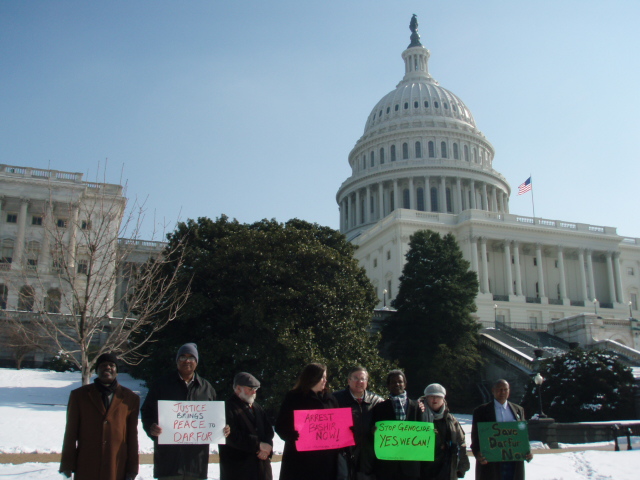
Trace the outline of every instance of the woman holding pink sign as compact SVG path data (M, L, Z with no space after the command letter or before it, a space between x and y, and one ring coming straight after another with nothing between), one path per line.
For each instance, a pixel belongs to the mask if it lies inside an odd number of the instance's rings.
M311 363L306 366L301 373L293 389L286 394L279 413L275 423L275 431L285 442L279 480L334 480L336 476L336 469L338 450L334 449L328 450L300 451L295 447L300 435L294 425L294 410L313 410L338 408L339 406L336 400L326 387L327 379L327 371L324 365L317 363Z

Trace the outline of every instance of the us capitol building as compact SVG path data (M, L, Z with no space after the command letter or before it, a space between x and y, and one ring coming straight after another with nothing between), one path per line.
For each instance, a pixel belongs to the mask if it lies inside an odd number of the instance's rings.
M428 72L430 51L421 44L415 15L411 22L411 43L403 53L404 76L398 85L375 105L366 120L364 132L348 156L351 174L341 185L336 196L340 214L340 229L357 248L356 255L377 290L381 308L394 298L397 292L410 236L419 230L429 229L442 234L453 233L472 269L477 272L480 286L476 301L478 320L486 327L498 322L522 330L544 330L555 320L587 314L625 323L620 333L610 333L610 338L635 349L640 349L640 327L630 319L638 316L638 293L640 289L640 239L619 237L616 228L511 214L508 201L513 190L506 179L493 167L495 149L478 128L472 114L460 98L440 85Z
M521 331L549 331L569 341L587 344L593 341L615 342L618 353L628 354L640 362L640 326L637 321L640 284L640 239L620 237L615 228L509 214L510 184L493 166L494 148L477 127L474 118L460 98L439 85L428 72L429 51L421 44L414 16L410 46L402 53L406 71L399 85L377 103L366 120L364 132L349 155L351 174L336 194L340 212L340 229L358 248L355 254L377 290L381 312L397 293L410 235L423 228L454 235L480 281L477 318L484 326L503 325ZM107 275L110 291L103 310L118 318L127 311L127 293L131 286L132 273L149 258L161 254L164 243L122 237L126 201L122 186L84 181L82 174L2 164L0 172L0 362L10 362L14 354L6 348L8 335L3 326L9 318L27 322L40 311L59 316L61 322L74 315L69 281L84 284L92 250L97 248L91 232L103 231L100 242L116 245L112 258L97 258ZM47 359L38 350L25 356L32 365L41 366ZM492 345L514 358L514 350L494 337ZM520 355L520 362L529 369L531 355ZM68 278L61 274L67 264Z

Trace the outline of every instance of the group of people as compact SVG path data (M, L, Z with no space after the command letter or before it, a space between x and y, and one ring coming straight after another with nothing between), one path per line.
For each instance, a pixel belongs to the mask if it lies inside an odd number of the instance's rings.
M425 396L418 401L408 398L406 390L407 381L406 376L401 370L392 370L387 376L388 398L384 399L368 390L368 371L360 366L352 368L348 375L346 388L331 394L326 387L327 371L324 365L313 363L304 368L295 386L285 397L275 424L275 431L285 442L280 475L280 480L414 480L429 479L440 480L462 478L470 466L466 451L465 436L460 424L449 411L445 401L446 389L438 384L430 384L425 390ZM387 460L377 460L374 451L374 431L376 422L387 420L425 421L434 423L436 437L434 460L430 462ZM297 451L295 443L300 434L294 429L293 410L337 408L341 407L352 408L355 446L337 450Z
M462 478L470 468L463 429L447 407L445 388L439 384L429 384L419 400L409 399L406 392L407 378L401 370L391 370L387 376L388 397L384 399L368 390L368 371L363 367L353 367L348 375L346 388L332 394L327 387L327 368L319 363L311 363L303 369L293 389L286 394L274 426L260 405L255 402L260 383L251 373L240 372L234 378L233 395L225 401L226 425L223 429L227 443L219 445L221 480L272 480L271 462L274 431L285 441L280 473L280 480L445 480ZM137 419L140 412L143 429L154 442L154 477L163 480L202 480L208 477L209 445L166 445L157 443L163 428L158 419L158 401L216 401L216 392L209 382L196 373L199 357L196 345L188 342L177 351L176 369L152 384L141 408L138 395L117 383L117 356L103 353L96 361L96 376L95 382L72 391L69 399L60 470L64 477L80 480L134 480L138 473ZM434 460L429 462L376 459L373 441L376 422L386 420L422 421L433 423L435 434ZM294 425L294 411L336 408L352 408L355 446L339 449L307 451L298 451L295 444L300 436ZM523 408L509 402L509 384L500 379L493 387L494 401L479 407L474 411L471 449L476 458L476 480L524 480L524 462L487 462L479 447L477 423L524 420Z

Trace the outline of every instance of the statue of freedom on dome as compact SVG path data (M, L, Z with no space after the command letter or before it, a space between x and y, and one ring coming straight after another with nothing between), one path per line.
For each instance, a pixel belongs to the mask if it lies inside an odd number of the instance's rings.
M410 29L412 32L413 33L417 33L418 29L418 25L417 16L416 14L413 14L410 23Z
M423 46L420 42L420 36L418 33L418 24L417 15L413 13L410 23L409 27L412 33L410 38L411 42L408 48L419 46Z

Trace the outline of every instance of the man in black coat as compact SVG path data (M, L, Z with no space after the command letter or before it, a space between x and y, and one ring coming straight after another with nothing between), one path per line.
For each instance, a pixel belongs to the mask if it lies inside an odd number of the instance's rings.
M334 396L341 407L347 407L352 409L354 438L356 445L345 450L338 459L338 473L337 480L376 480L373 471L373 462L375 458L373 443L373 438L371 433L373 408L379 403L383 401L381 397L367 390L368 382L368 371L363 367L359 366L351 369L347 377L348 388L335 392Z
M220 457L220 480L272 480L271 460L274 432L266 414L260 405L255 402L256 393L261 383L252 375L243 371L235 376L233 385L234 393L226 402L226 419L231 431L224 444L219 445Z
M376 405L373 410L372 420L373 426L377 421L392 420L422 421L422 410L417 402L409 399L405 390L407 381L404 373L400 370L391 370L387 376L387 384L390 395L388 399ZM376 460L376 476L378 480L417 480L420 476L420 461L406 461Z
M525 413L522 407L508 401L510 390L509 383L503 379L495 381L492 390L494 400L476 408L473 413L471 449L476 459L476 480L525 480L524 462L488 462L480 450L480 444L478 432L478 422L498 422L525 421ZM534 457L529 453L525 458L528 462Z
M177 372L174 371L153 383L141 408L141 418L143 427L148 436L154 441L154 477L160 479L171 478L179 478L183 480L200 480L208 478L209 445L158 445L158 437L162 432L162 426L158 425L158 400L185 401L216 401L216 392L209 382L198 375L195 371L197 367L199 357L196 344L188 343L180 347L176 356ZM229 436L229 429L228 424L225 428L225 436Z

